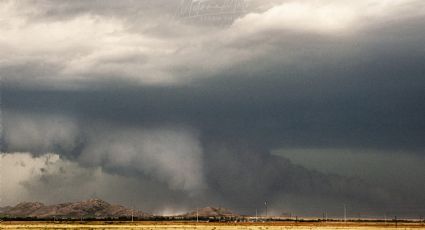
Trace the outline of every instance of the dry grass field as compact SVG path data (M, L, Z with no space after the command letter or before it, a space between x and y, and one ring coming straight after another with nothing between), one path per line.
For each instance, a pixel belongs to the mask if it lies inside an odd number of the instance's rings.
M400 223L396 225L393 223L383 224L385 223L345 223L337 222L315 223L291 223L287 222L273 223L190 223L168 222L82 222L64 222L60 223L48 222L2 222L0 225L0 229L134 229L155 230L159 229L172 230L217 230L221 229L226 230L275 230L292 229L303 230L316 229L320 230L333 229L425 229L424 224L412 223Z

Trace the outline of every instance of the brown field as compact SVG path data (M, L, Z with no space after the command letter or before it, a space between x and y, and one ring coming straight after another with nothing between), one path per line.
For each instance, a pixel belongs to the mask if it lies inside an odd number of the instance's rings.
M398 223L397 225L394 223L373 223L369 222L361 223L346 223L336 222L302 223L289 222L261 223L205 223L183 222L18 222L4 222L0 223L0 229L135 229L154 230L158 229L173 230L217 230L221 229L228 230L272 230L295 229L303 230L314 229L322 230L331 229L425 229L425 225L418 223Z

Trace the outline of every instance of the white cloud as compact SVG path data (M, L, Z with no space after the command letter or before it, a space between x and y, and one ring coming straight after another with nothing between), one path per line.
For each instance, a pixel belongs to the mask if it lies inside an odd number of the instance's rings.
M425 5L419 1L393 1L371 0L349 1L333 0L311 1L300 1L286 1L272 7L264 12L256 13L252 13L236 21L235 26L242 30L245 30L254 33L264 32L268 30L282 30L297 31L319 33L330 35L345 33L350 34L361 28L388 20L398 20L410 17L424 16Z
M269 44L268 49L259 44L252 44L248 47L241 46L240 41L261 37L261 43L270 43L270 36L275 40L286 40L285 33L295 33L320 34L328 36L341 35L350 35L368 26L415 17L422 17L425 13L425 4L418 0L404 1L369 0L351 1L322 0L314 1L299 1L268 1L264 3L268 8L256 13L250 13L236 21L232 26L223 30L192 25L187 25L174 21L161 18L143 18L143 22L131 22L137 19L137 15L111 14L99 14L94 10L87 10L77 14L55 20L40 20L47 9L27 2L6 1L0 2L0 35L0 73L7 84L31 87L37 86L46 88L53 87L78 88L95 86L111 80L136 85L163 85L187 83L194 79L204 78L214 76L238 64L266 55L276 58L273 53L276 44ZM35 63L44 71L35 71L19 72ZM269 31L282 32L269 35ZM278 58L282 63L287 59Z
M250 14L236 22L236 26L255 32L260 32L265 30L282 29L286 29L300 31L332 32L345 29L354 22L354 14L353 9L344 6L326 5L325 6L308 3L290 2L279 5L272 8L263 13L256 13Z
M79 159L80 162L90 165L102 165L106 168L122 171L134 170L147 175L157 180L168 184L169 188L195 193L205 188L201 145L196 134L187 129L176 127L172 127L139 129L121 128L111 128L107 130L97 130L89 136L88 146L84 149Z
M193 193L205 187L203 167L203 152L197 133L189 128L174 126L162 126L150 128L141 127L109 126L105 124L97 125L92 128L83 127L75 120L66 116L33 113L27 114L5 111L4 122L4 138L9 151L30 151L34 153L56 152L60 154L75 157L79 157L79 161L86 165L112 168L121 171L135 170L139 173L150 176L155 180L166 184L172 189ZM73 152L81 145L82 146L81 155Z
M39 201L51 203L59 201L80 199L91 195L102 189L100 187L106 186L109 182L120 178L105 174L100 168L95 168L87 169L79 167L77 163L61 159L58 154L46 154L35 157L28 153L2 153L0 156L1 195L0 205L14 205L19 202L26 201Z
M43 114L26 114L9 111L3 111L3 115L4 137L9 149L20 151L30 151L28 150L43 152L51 151L54 149L60 149L66 152L73 150L78 145L79 133L80 131L76 120L66 116Z
M78 201L91 198L100 198L112 203L120 204L140 209L144 211L154 212L165 209L174 209L186 207L189 201L185 194L181 194L177 192L173 193L161 184L155 181L148 180L147 178L116 175L105 171L100 166L88 167L82 167L79 163L62 158L57 154L51 153L45 154L35 157L30 153L0 153L0 207L11 205L15 205L20 202L29 201L37 201L49 204L74 201Z

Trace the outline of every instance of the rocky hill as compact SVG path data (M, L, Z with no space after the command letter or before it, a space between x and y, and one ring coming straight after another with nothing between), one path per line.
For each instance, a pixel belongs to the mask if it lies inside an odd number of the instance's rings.
M142 218L152 216L148 214L137 210L128 209L123 206L110 204L100 199L91 199L83 201L71 203L65 203L53 205L48 205L38 202L24 202L12 207L6 207L0 208L0 213L2 216L19 217L49 218L57 217L58 218L96 218L100 219L105 218L128 217L132 216Z

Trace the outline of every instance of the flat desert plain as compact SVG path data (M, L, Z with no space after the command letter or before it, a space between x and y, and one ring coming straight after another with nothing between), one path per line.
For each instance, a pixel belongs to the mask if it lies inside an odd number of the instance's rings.
M425 229L425 225L417 223L398 223L397 225L394 223L343 223L339 222L305 223L290 223L286 222L272 223L199 223L153 222L74 222L2 222L0 225L0 229L132 229L155 230L163 229L168 230L242 230L279 230L288 229L305 230L316 229L320 230L337 229Z

